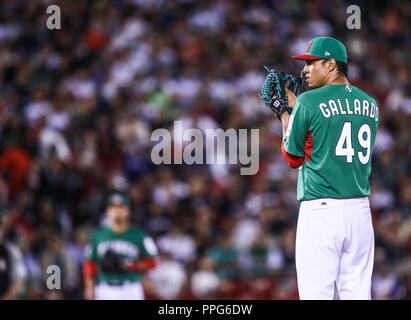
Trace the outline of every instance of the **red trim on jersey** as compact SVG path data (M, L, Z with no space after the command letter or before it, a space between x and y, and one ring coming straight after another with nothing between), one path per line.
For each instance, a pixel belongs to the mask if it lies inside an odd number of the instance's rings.
M281 147L282 152L284 157L288 164L291 168L297 168L301 166L304 160L304 157L299 157L291 154L286 151L284 147L284 142L282 142Z
M306 140L304 149L305 157L305 162L308 163L311 159L311 155L313 148L312 131L309 130L307 135L307 139Z
M84 265L83 266L83 276L88 277L95 277L97 273L97 268L96 264L92 261L85 261Z
M309 129L307 136L307 137L304 148L305 157L301 157L293 155L287 152L284 147L284 142L282 142L281 146L281 150L283 154L283 155L290 167L295 168L297 168L301 166L305 158L305 162L308 163L311 159L311 155L313 148L312 130L311 132Z
M152 269L156 267L157 265L157 260L153 258L145 258L132 263L132 264L126 266L127 270L132 271L144 271Z

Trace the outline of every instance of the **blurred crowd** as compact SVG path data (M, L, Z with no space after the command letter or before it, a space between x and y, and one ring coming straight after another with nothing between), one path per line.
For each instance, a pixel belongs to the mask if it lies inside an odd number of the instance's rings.
M298 171L288 167L280 152L281 124L257 97L265 78L264 65L298 75L304 63L291 60L290 55L303 53L312 37L326 35L334 36L346 44L349 60L349 81L375 98L380 108L381 122L374 149L370 197L376 241L373 292L374 299L411 299L411 185L410 164L411 66L411 3L407 1L356 1L361 9L361 30L347 30L347 1L217 0L94 0L87 1L2 0L0 6L0 214L4 238L20 249L26 271L18 299L82 299L82 268L84 248L91 234L103 219L107 194L114 190L123 191L131 198L132 220L154 237L160 251L160 265L143 278L148 297L154 299L213 298L252 299L298 299L294 255L295 235L299 204L296 200L296 182ZM154 165L150 156L154 144L150 134L157 128L173 129L174 120L181 120L187 128L259 129L259 172L255 175L240 175L239 165ZM47 265L61 266L63 279L62 290L46 290ZM49 30L46 26L48 4L57 4L61 10L61 30Z

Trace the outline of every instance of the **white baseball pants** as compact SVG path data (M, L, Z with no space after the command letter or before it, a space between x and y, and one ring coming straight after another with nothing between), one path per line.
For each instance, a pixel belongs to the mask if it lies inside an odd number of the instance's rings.
M140 282L134 282L132 283L125 283L121 285L116 286L103 283L98 284L95 288L95 299L98 300L144 300L144 293L142 285Z
M296 243L296 264L299 295L301 300L331 300L337 298L344 300L371 299L371 281L374 258L374 234L368 198L339 199L320 199L301 202L297 226Z

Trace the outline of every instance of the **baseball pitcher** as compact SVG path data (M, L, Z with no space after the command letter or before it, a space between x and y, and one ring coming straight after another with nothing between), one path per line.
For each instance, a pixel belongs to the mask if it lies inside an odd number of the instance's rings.
M297 191L297 200L301 202L297 226L296 245L296 268L300 299L371 299L371 283L374 255L374 235L368 197L371 193L368 179L371 171L371 156L380 119L376 101L358 88L350 84L347 79L347 54L345 46L339 41L330 37L318 37L311 40L305 54L292 57L306 62L303 72L310 91L301 92L301 79L271 70L262 91L262 97L266 103L282 121L283 133L282 152L288 164L293 168L299 168Z
M143 288L140 280L144 271L154 268L156 265L157 248L152 238L143 231L131 225L129 221L129 200L123 194L115 193L108 198L107 208L106 212L111 222L111 227L104 227L97 230L94 234L89 244L86 249L86 256L83 270L84 278L84 295L86 299L107 300L144 300L144 295Z

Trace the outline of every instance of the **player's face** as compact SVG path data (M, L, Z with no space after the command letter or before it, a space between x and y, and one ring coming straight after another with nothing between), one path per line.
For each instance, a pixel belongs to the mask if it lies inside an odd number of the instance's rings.
M125 206L121 205L112 205L107 208L107 213L110 218L115 223L123 223L128 221L129 213L129 208Z
M324 85L329 73L328 69L325 62L324 64L322 60L307 60L303 72L306 78L307 83L310 88L318 88L323 86Z

